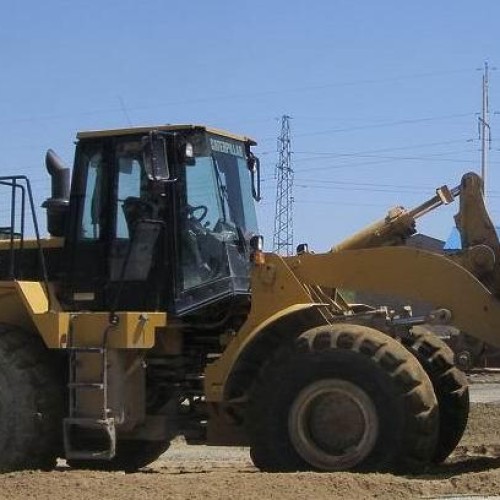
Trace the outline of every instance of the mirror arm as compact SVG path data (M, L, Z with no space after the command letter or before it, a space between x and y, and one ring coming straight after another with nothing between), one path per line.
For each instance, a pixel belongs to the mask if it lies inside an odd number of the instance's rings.
M260 162L259 158L252 153L251 152L249 158L252 163L252 168L250 169L251 173L252 193L253 198L258 202L261 200L261 183L260 166Z

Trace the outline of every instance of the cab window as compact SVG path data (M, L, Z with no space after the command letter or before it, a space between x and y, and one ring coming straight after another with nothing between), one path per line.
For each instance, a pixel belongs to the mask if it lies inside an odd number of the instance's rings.
M118 167L119 171L117 200L118 204L117 211L117 215L116 238L129 238L130 236L124 208L128 202L132 199L136 200L141 198L142 167L140 162L136 159L132 158L122 158L118 158Z
M87 240L95 240L100 238L102 233L103 227L102 220L103 212L102 212L105 199L103 191L103 168L102 153L99 151L91 154L85 159L87 168L87 174L85 196L83 206L83 213L81 229L81 238Z

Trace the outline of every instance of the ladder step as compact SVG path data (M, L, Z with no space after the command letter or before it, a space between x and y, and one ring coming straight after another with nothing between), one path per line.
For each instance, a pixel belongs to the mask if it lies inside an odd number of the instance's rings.
M74 346L68 345L69 379L67 385L69 392L69 417L64 419L63 426L65 454L67 459L94 460L108 460L114 457L116 450L116 434L114 418L109 417L111 412L107 406L108 379L107 370L107 348L100 346ZM83 361L90 360L90 355L98 355L99 359L96 364L86 371L81 371ZM93 398L90 402L83 399L82 391L99 391L103 398ZM78 417L79 413L88 415L86 417ZM90 378L90 382L84 380ZM88 358L84 358L88 354Z
M73 389L83 389L98 390L102 390L104 389L104 385L103 383L83 382L71 382L69 383L68 384L68 388Z
M97 460L102 459L108 460L114 458L116 451L116 438L115 423L113 418L100 419L84 418L65 418L63 422L63 428L65 455L67 459ZM75 438L81 435L82 429L91 433L87 441Z
M67 349L73 352L80 353L78 352L85 353L91 353L102 354L104 353L106 349L101 347L90 347L82 346L84 347L79 347L71 346L73 347L68 347Z

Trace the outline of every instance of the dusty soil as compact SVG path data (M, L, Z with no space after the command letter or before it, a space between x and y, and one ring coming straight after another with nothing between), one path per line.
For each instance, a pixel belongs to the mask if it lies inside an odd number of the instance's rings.
M175 443L167 453L146 470L132 474L71 470L63 464L52 472L28 471L0 475L0 498L17 499L48 499L55 500L71 498L99 500L112 499L177 499L246 498L250 499L333 498L353 499L366 498L432 498L451 495L500 495L500 404L475 404L472 408L468 428L458 448L446 463L419 476L398 476L387 474L319 473L269 474L258 472L251 464L247 449L233 449L198 447L188 447L181 443Z

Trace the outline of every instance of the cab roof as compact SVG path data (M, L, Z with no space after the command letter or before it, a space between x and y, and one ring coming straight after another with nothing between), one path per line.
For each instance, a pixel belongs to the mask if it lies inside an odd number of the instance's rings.
M257 145L256 141L248 137L235 134L222 130L202 125L197 125L181 124L177 125L165 124L166 125L150 126L142 126L119 129L98 130L77 132L77 139L83 139L104 137L133 135L134 134L148 133L152 131L164 131L168 132L183 131L191 131L195 130L204 131L221 136L236 140L250 143L250 145Z

